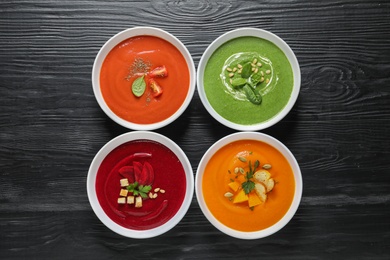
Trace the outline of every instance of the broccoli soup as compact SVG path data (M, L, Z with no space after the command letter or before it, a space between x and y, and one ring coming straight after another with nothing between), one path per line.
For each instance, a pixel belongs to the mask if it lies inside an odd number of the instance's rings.
M222 117L234 123L245 125L252 125L268 121L277 115L287 104L292 93L294 81L293 73L291 65L288 59L281 49L269 41L256 37L246 36L233 39L223 44L211 55L205 67L203 84L206 96L210 104L217 113Z

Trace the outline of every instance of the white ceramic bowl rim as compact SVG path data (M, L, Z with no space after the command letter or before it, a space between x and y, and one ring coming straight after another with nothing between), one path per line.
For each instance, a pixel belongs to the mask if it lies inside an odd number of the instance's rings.
M196 173L195 182L195 192L200 207L203 213L212 225L222 232L230 236L241 239L257 239L269 236L283 228L293 217L297 210L301 200L303 187L301 172L298 164L295 158L291 152L286 146L276 139L266 134L255 132L239 132L227 136L214 143L205 153L200 162ZM213 215L208 208L204 200L202 193L202 179L205 168L208 162L217 151L229 143L240 140L251 140L249 139L264 142L272 146L282 153L282 154L289 162L294 174L295 182L295 191L293 200L286 214L275 224L265 229L252 232L244 232L235 230L220 223Z
M173 35L161 29L152 27L132 27L134 28L127 29L118 33L112 37L102 46L97 55L94 62L92 72L92 85L95 96L100 107L113 121L127 128L135 130L154 130L166 126L178 118L186 109L190 103L195 92L196 80L196 69L191 54L183 43ZM181 106L173 115L162 121L150 124L139 124L127 121L115 114L108 106L105 102L100 89L100 71L105 58L111 50L113 48L118 44L127 39L137 36L145 36L145 35L158 37L171 43L181 52L187 64L189 70L190 80L189 89L186 98Z
M185 154L179 146L170 139L160 134L147 131L137 131L123 134L113 139L104 145L95 156L90 166L87 178L87 192L89 201L93 210L102 223L114 232L127 237L141 239L154 237L162 234L168 231L178 224L188 210L192 201L194 190L194 178L192 168L190 162ZM95 187L97 174L99 167L106 156L113 150L120 145L133 140L149 140L154 141L166 146L169 149L178 157L184 169L186 176L186 190L183 202L178 211L171 219L161 226L147 230L132 230L121 226L110 219L101 207L98 200Z
M216 39L207 47L200 60L197 72L197 87L200 98L202 102L209 114L222 124L233 129L241 131L258 131L269 127L277 123L287 115L294 105L298 97L301 83L301 74L298 61L294 53L287 43L275 34L265 30L254 28L240 28L225 33ZM247 125L243 125L231 122L218 114L210 104L206 96L203 85L204 72L208 61L212 54L222 45L228 41L239 37L243 37L246 36L253 36L267 40L273 43L284 52L292 67L294 78L293 89L289 100L285 107L278 114L266 121L257 124Z

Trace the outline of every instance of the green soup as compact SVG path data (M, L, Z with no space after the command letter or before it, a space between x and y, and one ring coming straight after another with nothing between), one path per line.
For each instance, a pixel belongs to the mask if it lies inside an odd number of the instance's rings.
M287 104L292 93L293 85L293 72L290 63L284 53L277 46L270 42L260 38L247 36L236 38L225 43L218 48L211 56L205 68L204 75L204 89L208 100L211 105L218 114L227 120L237 124L246 125L252 125L267 121L276 116Z

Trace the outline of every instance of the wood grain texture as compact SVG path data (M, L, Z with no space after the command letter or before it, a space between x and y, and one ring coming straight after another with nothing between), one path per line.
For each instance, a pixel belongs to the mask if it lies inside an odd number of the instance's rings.
M3 0L0 6L0 259L115 259L119 258L222 259L390 259L390 143L389 138L390 118L390 5L389 1L333 0L324 2L293 0L269 1L219 1L215 0L181 1L77 1L33 0L11 1ZM244 241L228 237L215 229L202 214L195 197L187 214L177 226L162 236L146 240L127 239L115 234L104 226L93 213L86 195L86 178L89 166L96 152L109 140L128 131L111 121L100 109L93 95L91 80L92 65L99 49L113 34L135 26L155 26L174 34L187 46L197 66L203 52L212 41L229 30L241 27L254 27L268 30L282 37L293 49L301 65L302 85L298 100L290 114L276 125L263 131L282 141L295 155L301 167L304 183L303 199L297 213L290 223L276 234L260 240ZM222 126L209 115L195 92L194 98L183 115L172 124L156 131L172 139L180 145L190 159L195 174L198 164L204 153L215 141L235 131Z

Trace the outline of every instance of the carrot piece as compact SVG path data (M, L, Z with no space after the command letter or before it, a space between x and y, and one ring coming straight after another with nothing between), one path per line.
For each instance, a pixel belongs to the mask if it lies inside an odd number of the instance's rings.
M262 203L262 201L258 195L254 193L249 193L248 196L248 201L249 207L253 207L258 205Z
M248 195L244 193L246 192L244 190L240 190L234 198L233 201L233 203L240 203L248 200Z
M239 188L241 185L241 184L235 181L231 182L227 185L235 192L237 192Z

